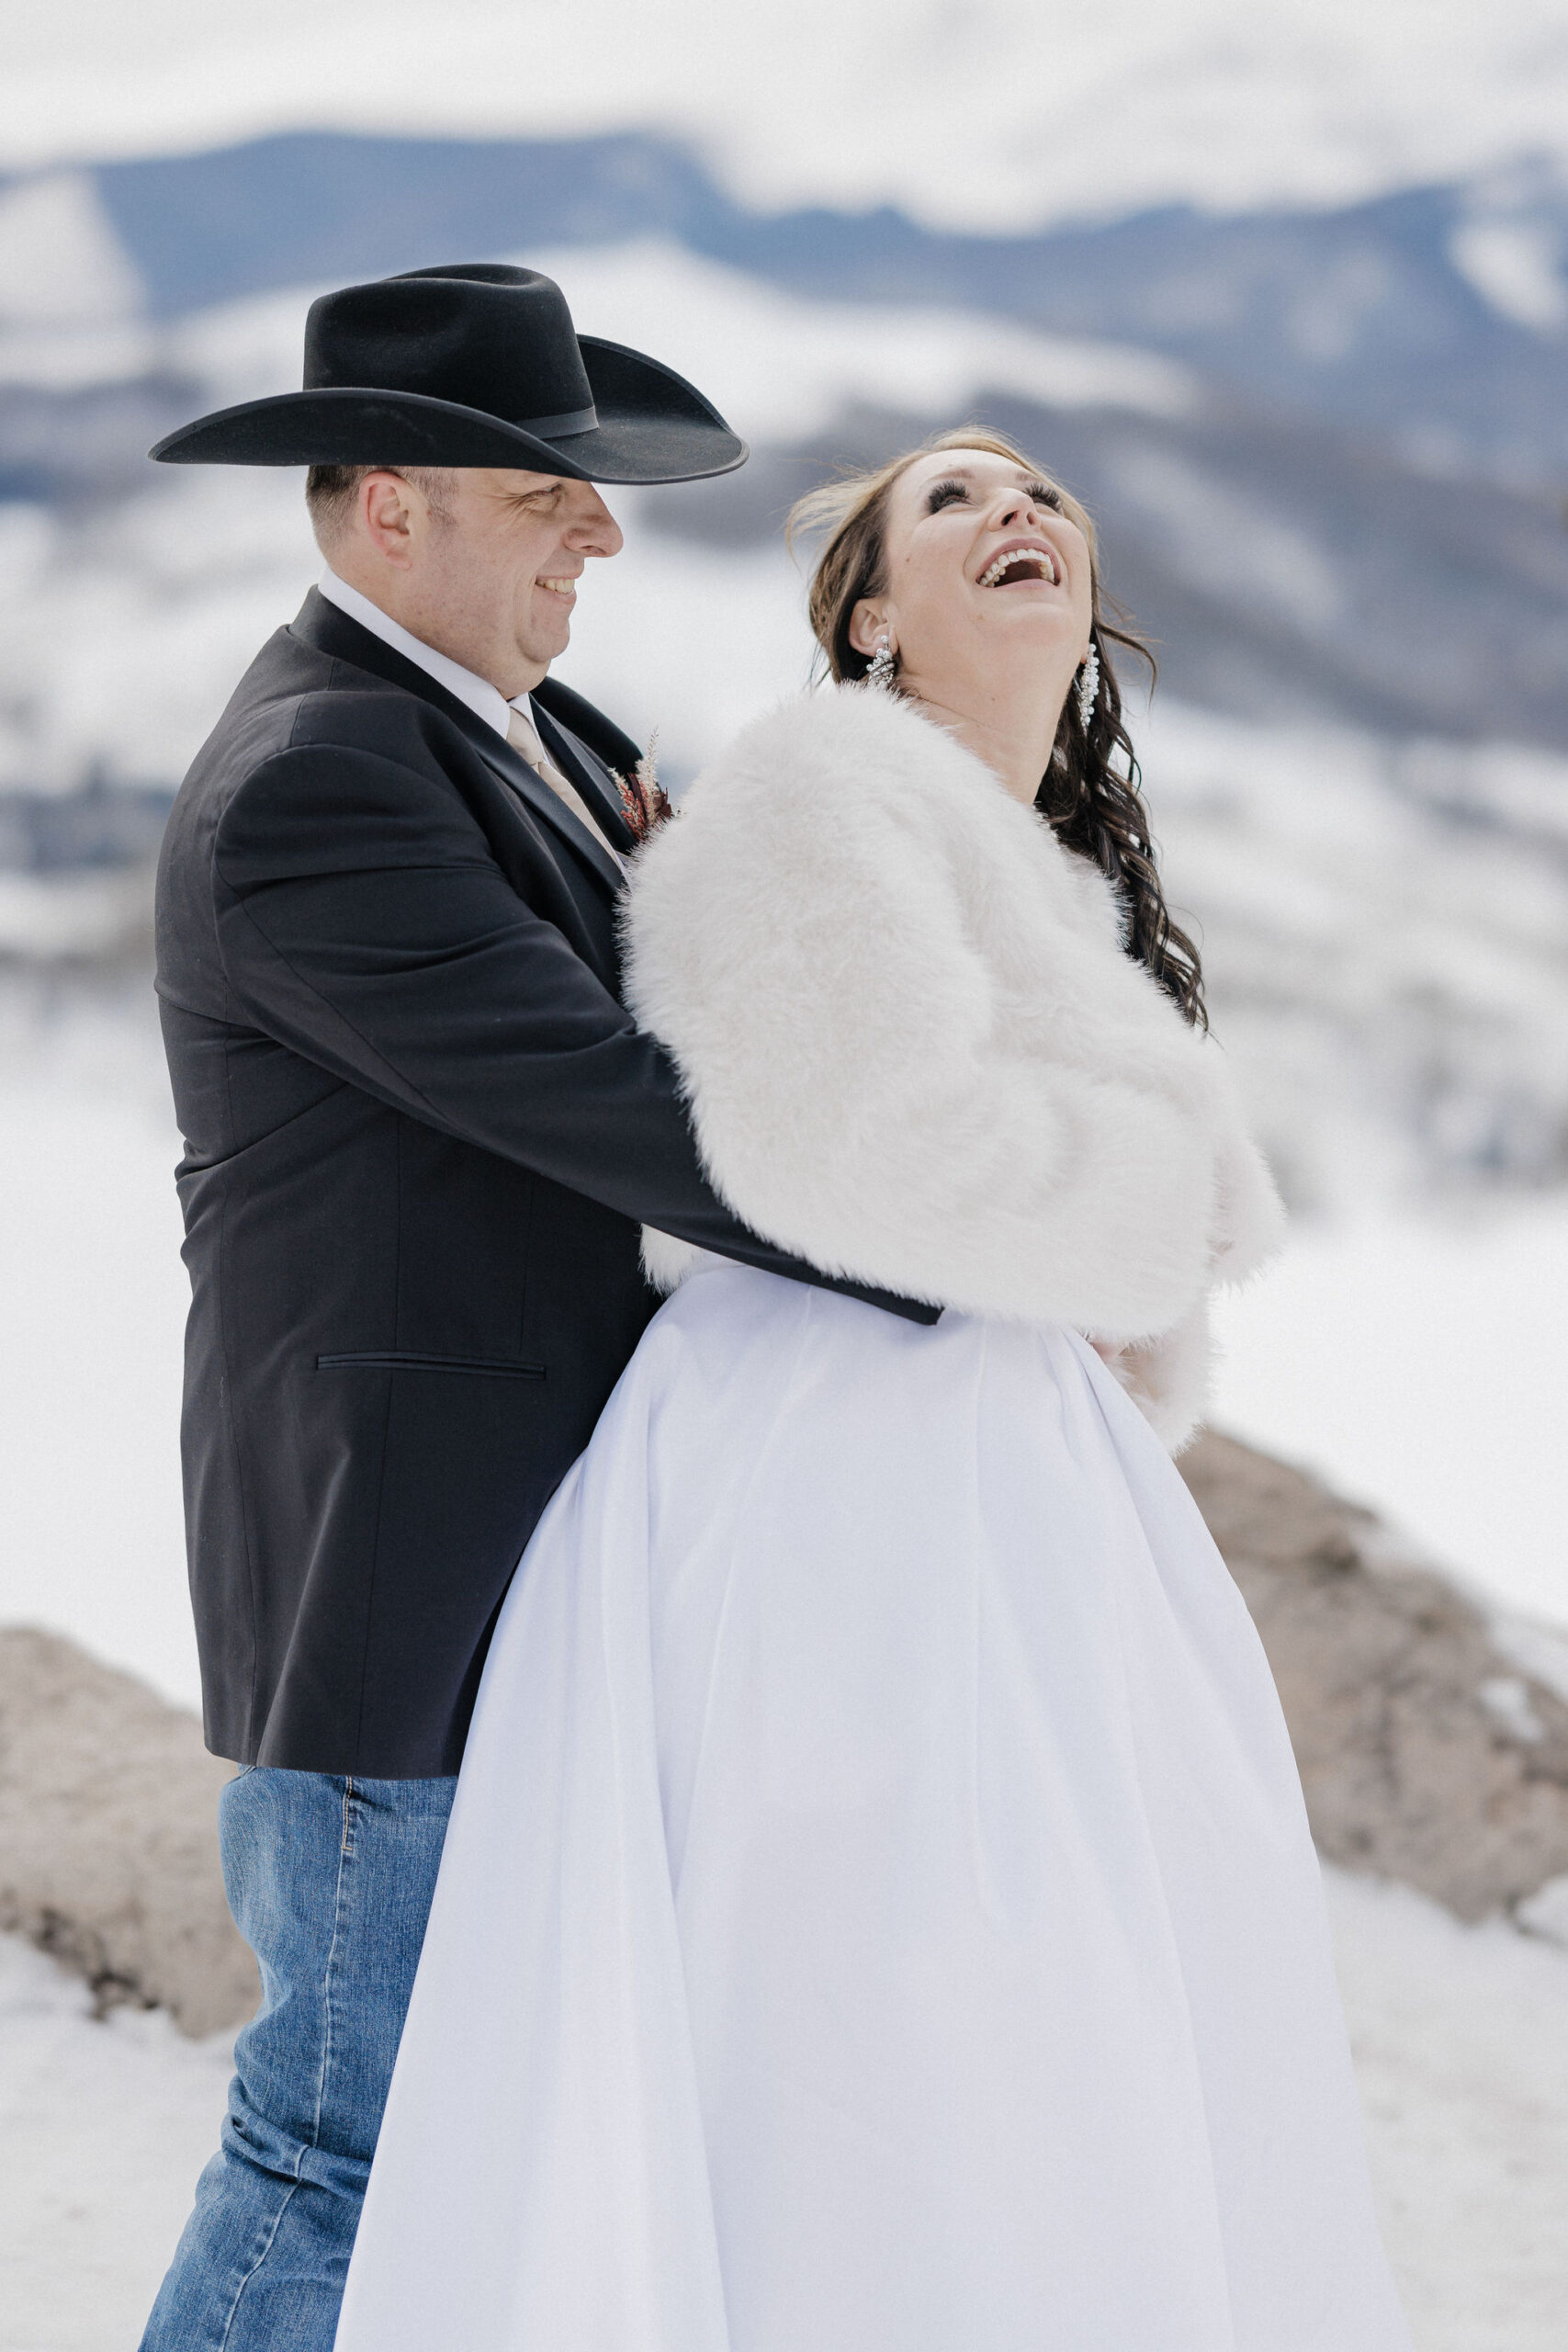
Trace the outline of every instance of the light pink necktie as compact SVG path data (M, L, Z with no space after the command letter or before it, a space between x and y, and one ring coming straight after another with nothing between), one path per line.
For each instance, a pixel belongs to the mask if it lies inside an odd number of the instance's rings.
M623 862L580 794L549 759L538 734L526 714L513 706L509 708L508 741L568 808L574 814L620 867Z

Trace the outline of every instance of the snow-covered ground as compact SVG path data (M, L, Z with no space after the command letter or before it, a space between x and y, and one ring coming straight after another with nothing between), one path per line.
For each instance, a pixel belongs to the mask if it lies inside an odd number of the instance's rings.
M1339 1975L1357 2064L1384 2236L1405 2300L1417 2352L1562 2352L1568 2289L1568 1952L1495 1921L1467 1928L1414 1892L1325 1872Z
M177 1150L149 991L102 1012L77 1003L56 1016L32 1001L12 1006L11 1060L0 1083L0 1495L5 1496L0 1620L54 1626L185 1703L199 1703L195 1649L186 1583L177 1446L183 1329L188 1290L178 1253L182 1229L171 1176Z
M1222 1302L1215 1422L1274 1452L1323 1471L1344 1495L1374 1505L1425 1555L1508 1611L1568 1623L1568 1418L1557 1347L1568 1313L1568 1206L1559 1200L1473 1215L1465 1221L1377 1211L1342 1225L1310 1226L1297 1232L1284 1259L1246 1293Z
M1327 1872L1327 1893L1385 2236L1408 2307L1418 2352L1562 2352L1568 2277L1568 1951L1495 1922L1468 1929L1415 1894ZM0 1939L0 2352L116 2352L133 2342L184 2220L195 2178L215 2142L231 2061L225 2037L190 2044L161 2016L121 2011L96 2023L85 1990L15 1938Z
M195 2179L216 2143L231 2064L231 2036L189 2042L164 2013L119 2010L97 2023L86 1988L15 1937L0 1938L0 2352L125 2352L134 2345L188 2210Z

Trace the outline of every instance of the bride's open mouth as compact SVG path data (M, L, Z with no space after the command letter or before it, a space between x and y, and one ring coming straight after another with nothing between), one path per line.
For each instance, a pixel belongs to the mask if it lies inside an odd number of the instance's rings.
M1059 569L1051 549L1040 543L1014 544L999 551L984 572L979 575L976 584L982 588L1004 587L1023 582L1058 584L1060 576Z

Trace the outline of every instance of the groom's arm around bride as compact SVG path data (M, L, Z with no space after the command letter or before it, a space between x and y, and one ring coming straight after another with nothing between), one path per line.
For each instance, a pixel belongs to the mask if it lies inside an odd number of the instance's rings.
M254 662L178 795L159 873L158 987L185 1155L179 1173L192 1291L184 1422L188 1545L209 1746L251 1770L225 1792L223 1860L236 1917L262 1958L267 1999L241 2041L230 2120L145 2343L327 2347L488 1634L523 1544L592 1425L656 1304L639 1266L639 1224L807 1280L818 1279L741 1227L705 1182L671 1062L622 1005L615 905L638 806L617 785L637 751L611 722L551 681L585 564L621 545L596 481L661 481L728 469L745 452L707 401L656 361L576 335L558 288L531 273L487 266L423 273L322 299L308 326L305 390L202 420L159 447L169 461L307 464L326 579Z

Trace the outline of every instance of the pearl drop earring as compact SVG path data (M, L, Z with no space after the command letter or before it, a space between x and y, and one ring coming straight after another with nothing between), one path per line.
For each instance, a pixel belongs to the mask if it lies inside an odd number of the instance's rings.
M1100 662L1097 649L1092 639L1079 673L1077 690L1078 717L1083 729L1087 734L1096 705L1100 682Z

